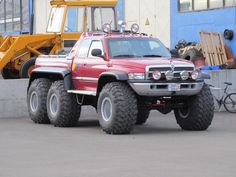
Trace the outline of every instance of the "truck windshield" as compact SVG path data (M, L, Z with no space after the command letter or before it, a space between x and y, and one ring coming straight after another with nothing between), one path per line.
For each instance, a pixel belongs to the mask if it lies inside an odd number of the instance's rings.
M127 58L150 57L148 58L155 57L165 57L170 58L171 56L170 52L168 50L160 41L156 39L144 38L110 38L112 39L108 39L108 45L110 58Z

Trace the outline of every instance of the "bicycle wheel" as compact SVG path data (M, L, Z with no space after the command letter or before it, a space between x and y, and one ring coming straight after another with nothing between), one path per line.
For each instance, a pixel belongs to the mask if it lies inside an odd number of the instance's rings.
M227 111L231 113L236 113L236 93L232 93L228 95L227 95L225 99L224 100L224 106L226 110Z

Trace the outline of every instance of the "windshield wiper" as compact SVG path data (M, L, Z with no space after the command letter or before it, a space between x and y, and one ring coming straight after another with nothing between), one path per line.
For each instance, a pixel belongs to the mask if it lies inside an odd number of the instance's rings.
M163 56L157 55L145 55L142 57L161 57Z
M140 56L133 55L125 54L123 55L117 55L112 57L116 58L120 58L125 57L129 58L140 57Z

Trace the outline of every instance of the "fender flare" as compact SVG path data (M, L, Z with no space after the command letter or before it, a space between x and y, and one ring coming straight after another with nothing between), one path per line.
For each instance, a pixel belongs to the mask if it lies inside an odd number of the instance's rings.
M31 74L28 86L28 90L30 86L32 82L32 81L38 78L44 78L53 79L58 78L58 77L64 81L64 85L66 90L70 90L72 87L72 82L71 72L70 70L66 68L52 67L39 67L35 69L34 69Z
M109 72L104 72L101 74L100 74L97 87L97 94L100 93L100 92L105 84L113 81L121 81L123 82L128 80L128 74L126 72L120 71L113 71Z
M128 79L128 74L126 72L120 71L114 71L110 72L105 72L101 74L100 73L99 79L100 81L100 77L101 78L105 76L111 76L116 78L116 80L121 81L127 81Z

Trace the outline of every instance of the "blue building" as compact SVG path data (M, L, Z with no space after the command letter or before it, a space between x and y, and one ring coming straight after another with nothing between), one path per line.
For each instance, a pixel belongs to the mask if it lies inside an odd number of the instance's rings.
M193 41L200 42L199 31L215 32L219 32L223 33L225 29L232 29L235 33L236 25L236 0L171 0L171 19L171 48L174 48L175 45L179 40L184 39L191 42ZM230 40L225 40L225 42L231 49L236 57L236 38L232 39L234 40L228 41Z
M33 28L32 23L33 25L33 0L0 0L0 10L1 8L0 15L0 33L4 36L8 34L15 34L28 33L32 33Z

